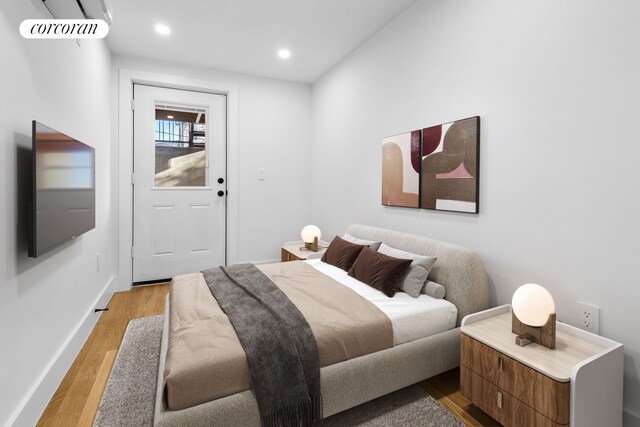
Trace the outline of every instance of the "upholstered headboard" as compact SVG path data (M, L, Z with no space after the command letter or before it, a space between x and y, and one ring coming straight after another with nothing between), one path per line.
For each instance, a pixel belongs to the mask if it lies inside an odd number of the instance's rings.
M488 281L485 269L482 261L476 253L466 248L452 244L428 238L386 229L356 224L347 227L347 232L351 235L358 238L383 242L392 247L416 254L434 257L438 258L429 275L429 279L441 284L446 288L446 299L456 305L458 312L457 325L459 326L463 317L472 313L483 310L489 307L488 289Z

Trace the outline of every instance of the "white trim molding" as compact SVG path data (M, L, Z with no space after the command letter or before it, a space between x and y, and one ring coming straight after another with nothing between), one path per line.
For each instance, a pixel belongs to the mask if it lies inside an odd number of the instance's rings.
M131 249L133 242L133 191L131 183L131 174L133 170L133 113L132 109L133 85L137 84L226 95L227 99L227 219L226 258L228 264L236 263L238 259L238 214L239 210L238 197L239 156L238 137L238 94L237 85L233 84L187 78L171 75L121 68L119 72L117 153L118 165L117 201L118 205L118 262L119 290L127 290L131 288L132 280L132 268Z
M117 277L112 277L103 288L88 310L51 359L25 397L9 419L7 426L35 426L44 410L56 391L80 351L85 343L102 313L95 312L95 308L101 308L107 305L116 289Z

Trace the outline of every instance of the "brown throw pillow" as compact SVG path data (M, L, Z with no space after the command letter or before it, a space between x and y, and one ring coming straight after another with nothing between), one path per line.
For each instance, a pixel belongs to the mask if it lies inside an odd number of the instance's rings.
M349 275L381 291L388 297L393 297L400 283L400 280L408 269L412 261L411 259L401 259L382 254L372 250L368 247L364 247L348 272Z
M336 236L332 241L320 260L340 268L348 272L349 270L365 245L360 245L348 242L341 238Z

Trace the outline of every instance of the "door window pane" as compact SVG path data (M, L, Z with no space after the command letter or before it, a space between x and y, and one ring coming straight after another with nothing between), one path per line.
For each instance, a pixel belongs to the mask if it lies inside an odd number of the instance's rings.
M206 109L191 109L162 106L156 106L155 129L155 187L201 187L207 185L206 172Z

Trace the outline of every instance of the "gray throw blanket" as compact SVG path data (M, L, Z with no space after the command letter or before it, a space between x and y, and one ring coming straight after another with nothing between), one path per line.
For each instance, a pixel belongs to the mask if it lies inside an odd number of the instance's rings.
M319 355L314 335L308 323L298 309L274 283L252 264L239 264L234 266L213 268L202 272L208 287L229 319L235 330L246 354L263 426L307 426L322 418Z

